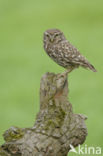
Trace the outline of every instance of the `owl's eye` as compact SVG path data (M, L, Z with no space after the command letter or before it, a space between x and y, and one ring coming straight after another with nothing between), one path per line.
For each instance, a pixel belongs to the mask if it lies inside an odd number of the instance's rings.
M47 37L50 38L49 34L46 34Z
M55 34L55 37L59 36L59 34Z

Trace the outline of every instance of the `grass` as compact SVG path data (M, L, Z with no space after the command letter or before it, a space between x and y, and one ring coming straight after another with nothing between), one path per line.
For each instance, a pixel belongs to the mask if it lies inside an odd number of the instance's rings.
M92 64L94 64L98 72L94 73L90 71L85 70L81 68L72 72L69 77L69 86L70 92L69 94L70 100L73 105L74 112L86 114L88 117L86 124L88 128L88 135L87 139L85 143L89 146L103 146L103 126L102 122L103 116L103 106L102 102L103 92L103 28L103 0L88 0L84 1L78 0L63 1L55 0L50 1L46 0L45 1L39 0L40 1L34 0L21 0L16 1L10 0L1 0L0 3L0 145L3 141L2 135L5 130L14 125L21 127L29 127L34 124L35 116L39 109L39 94L40 80L42 75L47 71L56 73L64 71L64 69L53 62L46 54L43 49L43 45L42 40L44 31L49 28L57 28L61 29L69 40L80 50L82 54L88 58ZM71 156L78 155L70 153Z

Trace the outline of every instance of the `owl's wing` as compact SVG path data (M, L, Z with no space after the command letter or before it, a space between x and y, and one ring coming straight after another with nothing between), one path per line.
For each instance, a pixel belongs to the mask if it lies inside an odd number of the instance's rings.
M75 66L75 65L79 65L85 68L88 68L95 72L96 72L96 70L93 65L90 64L86 58L82 55L80 53L71 43L68 42L67 41L63 47L65 47L64 54L65 59L67 59L69 63L70 63Z

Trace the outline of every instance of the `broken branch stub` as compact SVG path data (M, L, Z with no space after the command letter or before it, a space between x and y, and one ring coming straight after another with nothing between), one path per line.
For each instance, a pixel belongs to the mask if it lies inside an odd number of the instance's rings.
M83 144L86 138L87 134L87 129L85 125L84 120L87 118L83 115L79 114L74 114L73 112L71 103L68 100L68 86L67 75L66 73L58 74L51 73L47 73L42 77L40 87L40 110L36 118L36 121L33 127L34 128L28 128L20 129L22 128L13 127L8 130L4 133L4 138L6 142L5 144L1 146L0 153L1 151L0 156L32 156L67 156L68 153L70 149L70 144L75 147L79 145L79 144ZM4 155L2 154L4 151Z

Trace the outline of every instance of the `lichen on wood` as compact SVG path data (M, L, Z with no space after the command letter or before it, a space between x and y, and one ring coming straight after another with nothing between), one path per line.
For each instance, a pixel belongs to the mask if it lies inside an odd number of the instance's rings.
M75 147L79 145L79 144L83 144L86 138L87 134L87 129L84 122L87 119L85 115L79 114L74 114L73 112L71 103L68 100L68 88L67 73L57 74L51 73L47 73L41 78L40 89L40 110L38 114L37 113L36 121L33 127L31 128L24 128L24 129L16 127L12 127L4 133L4 140L6 141L0 148L0 156L67 156L68 153L70 149L70 144L74 146Z

